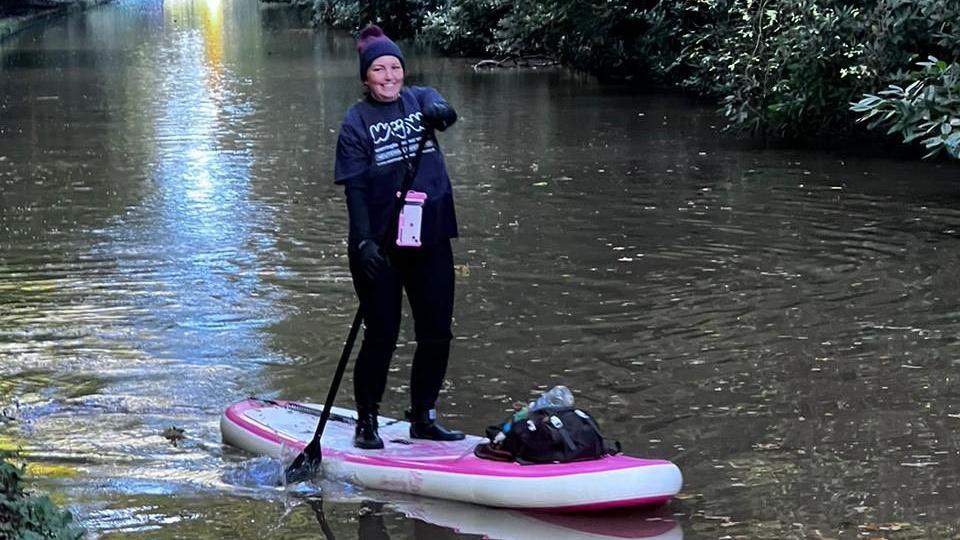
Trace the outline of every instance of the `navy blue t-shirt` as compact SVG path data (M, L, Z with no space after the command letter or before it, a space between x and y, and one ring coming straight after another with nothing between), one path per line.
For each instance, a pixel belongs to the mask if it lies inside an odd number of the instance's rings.
M444 100L437 91L428 87L407 87L402 91L399 99L390 103L383 103L367 98L353 105L347 112L342 124L338 140L335 165L335 183L346 185L354 181L365 186L370 217L370 230L375 240L380 241L392 220L391 213L395 211L395 202L407 169L405 159L414 160L419 142L426 129L421 123L422 110L427 104ZM450 182L442 155L434 140L428 140L425 145L417 174L410 189L428 194L422 216L421 241L425 246L458 236L457 225ZM360 240L351 238L349 243L354 246Z

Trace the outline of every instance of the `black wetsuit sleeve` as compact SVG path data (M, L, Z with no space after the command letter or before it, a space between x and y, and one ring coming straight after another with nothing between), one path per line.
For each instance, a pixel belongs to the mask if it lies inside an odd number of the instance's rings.
M435 89L427 87L417 87L417 98L421 106L423 117L423 121L430 127L438 131L444 131L455 123L458 117L455 110Z
M364 240L373 239L369 200L369 174L372 157L372 150L369 146L359 116L355 109L351 109L347 114L341 127L337 143L335 167L335 182L344 185L348 212L349 228L348 248L355 251Z
M367 187L365 178L355 178L346 184L345 191L349 223L349 236L348 247L353 250L358 249L360 243L366 240L376 241L371 230L370 212L367 200Z

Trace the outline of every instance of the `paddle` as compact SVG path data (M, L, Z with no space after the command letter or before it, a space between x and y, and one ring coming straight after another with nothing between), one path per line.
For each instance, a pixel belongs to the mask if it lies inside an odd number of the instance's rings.
M312 478L322 463L321 438L329 417L357 335L362 321L362 311L359 306L354 318L330 387L324 405L314 436L304 449L284 471L287 484L299 482ZM403 181L391 224L387 229L379 246L385 246L396 233L401 209L419 168L421 158L427 140L434 138L433 129L427 128L420 140L414 158L414 163L407 162L407 170Z

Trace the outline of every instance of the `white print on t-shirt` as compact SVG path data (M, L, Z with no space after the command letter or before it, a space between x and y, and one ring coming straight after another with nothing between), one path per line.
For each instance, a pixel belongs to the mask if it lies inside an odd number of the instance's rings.
M406 117L388 122L380 122L369 126L369 133L374 143L375 161L377 166L383 166L399 161L416 153L424 129L421 124L422 112L414 112ZM435 152L433 141L428 140L424 146L423 153ZM394 139L399 139L398 143L390 141Z
M395 136L401 139L406 139L411 132L420 132L424 130L421 124L422 112L413 112L405 118L401 118L388 122L380 122L369 126L369 133L375 145L382 143L389 140Z
M397 162L406 158L412 158L417 151L422 135L415 138L408 139L400 143L392 143L383 145L375 148L375 161L377 166L382 166ZM435 148L432 140L428 140L424 145L423 154L434 152ZM402 150L400 144L403 144Z

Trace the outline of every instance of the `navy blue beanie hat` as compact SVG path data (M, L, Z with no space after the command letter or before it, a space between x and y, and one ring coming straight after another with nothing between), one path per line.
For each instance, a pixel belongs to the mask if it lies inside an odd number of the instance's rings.
M357 45L358 49L360 66L360 77L361 81L366 81L366 72L374 60L382 56L387 55L397 57L405 70L405 65L403 56L399 47L383 33L383 31L378 25L370 24L363 29L360 33L359 40Z

